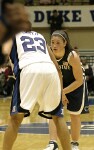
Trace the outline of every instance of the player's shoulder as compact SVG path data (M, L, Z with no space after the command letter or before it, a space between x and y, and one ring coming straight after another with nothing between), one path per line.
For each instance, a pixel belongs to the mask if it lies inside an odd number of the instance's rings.
M70 52L67 58L67 61L70 63L72 60L73 62L79 59L79 56L77 52L73 50L73 51Z
M67 59L69 60L70 58L74 58L79 57L79 56L76 51L75 52L74 50L70 52Z
M33 38L34 37L38 37L43 38L45 37L41 34L37 32L33 31L28 31L30 32L21 32L17 34L16 33L16 37L25 36L29 36Z
M69 53L70 54L68 55L73 57L74 56L78 56L77 52L74 50L73 50Z

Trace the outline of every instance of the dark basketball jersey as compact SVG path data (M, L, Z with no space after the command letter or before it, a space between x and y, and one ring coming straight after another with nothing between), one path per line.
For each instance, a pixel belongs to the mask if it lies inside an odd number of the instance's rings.
M88 101L88 93L86 84L85 79L85 75L84 70L82 66L81 64L81 66L83 71L83 75L84 83L79 87L73 91L67 94L66 95L69 101L69 105L68 103L67 108L70 112L71 113L75 114L79 114L82 113L83 110L85 106L85 104L87 108L89 104ZM62 59L58 60L57 61L61 69L63 77L63 88L64 88L68 86L75 81L75 78L73 74L73 70L71 65L69 64L68 59L70 54L68 55L65 54ZM71 52L73 56L73 54L75 52ZM86 114L88 111L89 110L86 110Z
M71 83L75 81L75 78L74 77L72 68L68 62L67 58L69 57L65 55L64 56L61 60L58 61L57 59L59 65L62 72L63 78L63 86L64 88L71 84Z
M68 56L65 54L64 57L61 59L60 60L57 60L58 63L60 67L63 76L63 86L64 88L70 85L73 82L75 81L75 79L73 74L73 69L72 69L72 66L69 64L69 62L68 62L68 58L70 54ZM84 72L84 69L83 66L81 65L83 71L83 76L85 76L85 72ZM72 52L71 52L72 53ZM73 55L73 54L72 55Z

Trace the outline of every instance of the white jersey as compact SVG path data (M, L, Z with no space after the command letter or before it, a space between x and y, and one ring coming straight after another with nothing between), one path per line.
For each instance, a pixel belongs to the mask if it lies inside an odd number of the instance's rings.
M53 63L51 59L50 58L47 48L45 39L44 38L41 34L40 34L36 32L32 31L30 32L22 32L16 35L16 43L18 56L19 64L19 68L21 69L26 66L30 64L35 63L44 62Z

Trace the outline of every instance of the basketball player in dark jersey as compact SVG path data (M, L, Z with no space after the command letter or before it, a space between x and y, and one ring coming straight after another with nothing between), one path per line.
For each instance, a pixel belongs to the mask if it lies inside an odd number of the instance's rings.
M51 37L51 47L54 54L61 69L63 78L63 82L64 92L68 100L63 101L63 105L67 106L67 109L70 115L71 121L71 133L72 143L71 141L72 146L72 150L79 150L79 146L78 148L79 143L78 142L80 134L81 123L80 118L80 114L83 113L87 113L89 112L88 107L88 97L87 88L85 80L85 75L83 71L83 67L81 65L80 59L78 53L71 47L69 39L67 32L63 31L54 31ZM49 144L45 150L58 150L58 146L56 142L57 140L57 132L55 127L53 121L49 121L49 126L50 140Z

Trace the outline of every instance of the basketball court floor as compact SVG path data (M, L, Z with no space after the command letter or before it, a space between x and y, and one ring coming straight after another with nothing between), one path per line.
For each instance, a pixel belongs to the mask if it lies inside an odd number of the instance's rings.
M46 146L47 145L49 140L48 127L48 120L45 119L37 115L38 109L38 105L37 103L30 117L25 118L23 121L21 126L20 127L17 139L14 145L13 150L43 150ZM82 120L81 127L81 136L79 141L80 143L80 150L94 150L94 97L90 97L89 99L90 103L90 114L81 115L81 122ZM2 146L4 133L7 126L7 122L9 117L10 106L11 98L0 98L0 150L2 150ZM70 128L70 118L66 110L65 111L65 119L67 123L69 130ZM60 150L62 150L59 140L58 139L59 149Z

